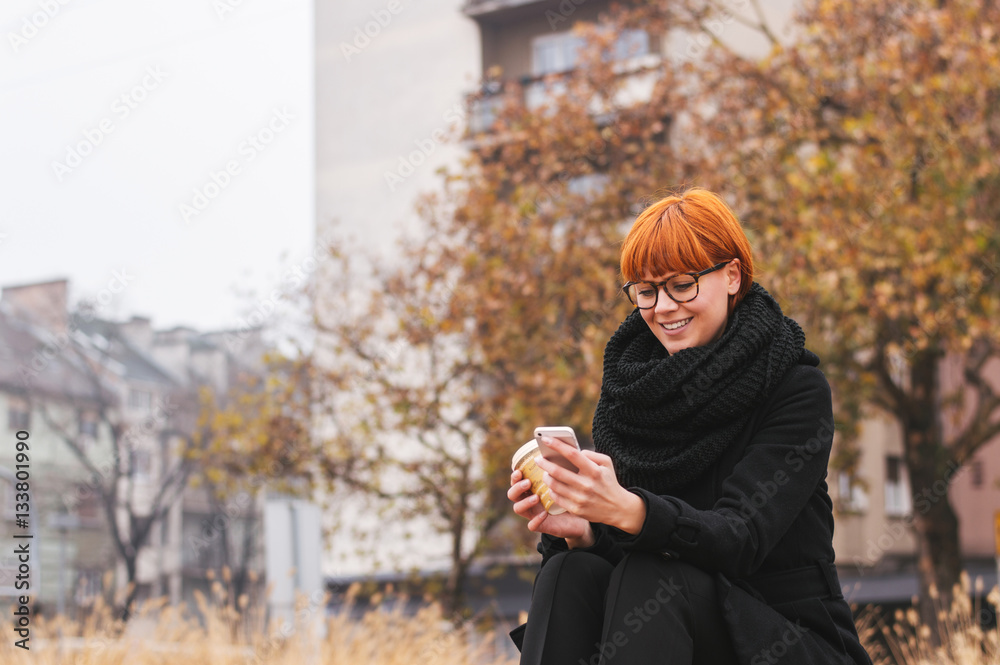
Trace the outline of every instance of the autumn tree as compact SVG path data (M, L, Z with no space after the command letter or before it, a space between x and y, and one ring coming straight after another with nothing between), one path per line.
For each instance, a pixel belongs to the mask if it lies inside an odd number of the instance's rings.
M863 406L881 409L901 424L906 465L914 497L913 515L925 622L935 626L930 589L935 586L947 601L961 571L958 522L946 490L953 474L1000 433L1000 402L995 370L1000 359L1000 285L999 172L995 156L1000 145L1000 41L994 30L1000 11L992 2L887 2L873 0L850 4L809 2L796 19L793 43L773 42L772 54L761 62L750 62L720 48L712 60L716 72L741 75L728 85L724 75L713 78L715 111L699 123L710 143L734 147L718 156L715 183L729 187L753 230L769 281L806 327L813 344L822 350L845 418L859 415Z
M488 536L500 516L484 498L485 478L480 450L491 419L481 396L477 355L468 342L467 318L451 309L456 294L469 286L457 280L458 271L441 260L440 245L429 243L404 247L389 269L373 256L335 251L330 259L328 285L317 285L315 296L317 340L314 358L315 390L323 395L314 404L314 426L321 450L316 459L334 497L359 497L378 507L350 525L361 529L341 533L341 542L348 542L365 532L406 522L419 523L416 539L440 536L448 543L449 570L440 595L448 612L458 621L465 614L465 586L470 566L489 546ZM349 498L332 509L344 511L358 505Z
M173 382L163 382L159 396L149 404L148 412L141 416L127 408L123 395L122 364L114 357L122 342L116 329L92 318L85 311L78 315L98 332L103 341L95 343L92 338L66 337L60 353L37 369L33 365L22 374L25 395L50 429L64 444L83 469L87 481L63 497L67 507L94 498L105 516L112 547L125 569L127 592L119 609L122 619L130 618L136 596L139 555L150 545L151 535L179 499L195 466L185 455L193 444L192 435L199 406L195 392ZM96 445L89 445L79 434L79 413L92 413L98 436ZM49 346L28 351L36 357L49 358Z
M4 353L23 360L4 375L9 386L11 373L18 377L16 388L62 445L79 471L66 477L75 484L61 495L65 509L75 512L79 505L94 503L105 518L111 549L124 568L127 591L119 608L122 618L129 619L138 593L137 578L141 558L148 552L156 532L193 482L211 486L210 498L223 521L253 518L255 491L265 484L282 490L306 476L301 446L309 446L308 427L309 397L293 390L307 381L281 382L305 370L299 365L280 358L273 361L270 382L265 384L251 362L230 362L233 384L227 392L213 392L210 380L193 372L181 377L169 375L137 348L121 325L96 318L85 302L66 322L66 330L27 335L8 319L4 327ZM182 543L182 547L218 549L233 575L230 580L234 603L251 582L246 555L250 544L247 532L239 533L212 525L218 532L203 542ZM59 321L64 314L56 306L32 314L38 321Z
M196 466L189 485L204 491L211 510L200 533L190 538L182 545L195 551L210 549L217 553L218 570L214 574L227 578L227 600L234 610L254 609L254 594L259 591L257 572L262 523L259 511L261 493L265 490L293 496L312 496L316 489L318 472L317 453L311 431L313 392L312 371L308 356L298 348L288 355L272 350L264 355L258 369L238 373L224 391L203 386L199 392L199 411L193 446L186 451L186 458ZM254 627L246 616L248 629Z
M441 255L443 264L459 267L462 288L451 301L453 317L465 316L472 332L469 342L478 354L482 395L494 420L485 447L491 498L498 510L512 515L507 498L510 454L531 435L535 425L571 425L584 441L590 437L593 410L599 394L604 346L611 332L632 308L619 291L618 246L636 213L667 184L689 179L681 148L669 140L676 112L688 103L669 71L656 78L648 67L636 65L623 72L610 54L616 50L615 30L584 30L591 46L584 66L569 75L552 75L537 84L550 92L544 106L525 108L523 85L504 81L501 95L508 100L490 132L470 137L470 155L460 174L447 180L445 197L458 202L449 216L425 214L431 241L448 245ZM645 90L648 104L623 105L621 99L637 81Z
M634 2L608 15L602 27L576 26L589 41L573 71L532 82L546 91L546 104L527 106L523 87L501 76L486 82L483 95L506 100L490 131L468 137L469 159L444 182L447 213L427 212L430 244L439 248L423 273L432 279L450 268L461 286L449 300L449 316L466 324L468 349L477 358L478 392L494 421L485 444L487 477L496 484L489 497L502 506L509 452L538 424L571 424L586 437L599 391L603 345L629 308L618 296L617 244L643 204L673 188L697 183L723 192L736 207L758 252L761 278L806 329L810 345L822 353L838 400L838 421L848 436L870 408L882 409L902 425L906 464L915 495L940 486L1000 431L1000 396L988 370L997 367L1000 319L997 149L1000 129L1000 41L996 30L1000 9L986 0L941 2L870 0L854 3L804 2L781 40L753 1ZM914 520L924 609L929 611L931 586L947 597L961 570L957 521L946 492L915 502ZM625 60L615 56L615 35L631 27L659 34L680 29L702 37L698 57ZM726 30L735 23L756 30L768 46L764 57L749 57L727 47Z

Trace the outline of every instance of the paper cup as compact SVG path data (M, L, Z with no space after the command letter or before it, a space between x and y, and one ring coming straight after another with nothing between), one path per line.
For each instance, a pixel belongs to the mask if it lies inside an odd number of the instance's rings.
M545 510L552 515L564 514L565 509L555 504L551 497L549 488L542 480L544 471L535 463L535 459L541 454L536 441L532 439L521 446L512 458L512 470L521 470L523 477L531 480L531 491L538 496Z

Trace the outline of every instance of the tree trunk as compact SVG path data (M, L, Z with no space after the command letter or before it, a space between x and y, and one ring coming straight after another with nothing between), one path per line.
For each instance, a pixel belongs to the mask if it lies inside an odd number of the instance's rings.
M123 557L126 568L127 578L127 594L119 613L120 619L124 622L128 622L132 615L133 607L137 594L137 585L136 581L138 550L133 549L131 553Z
M959 582L961 566L958 520L949 500L950 481L958 467L944 445L940 417L938 364L939 354L929 351L920 351L913 357L911 365L911 386L909 403L901 418L906 460L913 499L913 522L916 534L918 555L917 562L920 585L919 608L922 622L938 637L936 607L950 607L953 586Z
M451 564L445 588L445 610L456 625L460 624L464 617L465 589L466 578L470 561L462 554L462 545L465 528L465 513L464 509L452 520L451 535Z

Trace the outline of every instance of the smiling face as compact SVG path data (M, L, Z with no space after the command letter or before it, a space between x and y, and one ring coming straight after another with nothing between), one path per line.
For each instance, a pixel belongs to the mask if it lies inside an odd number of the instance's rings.
M706 345L718 339L724 333L729 314L751 288L754 276L752 250L740 223L729 207L717 194L697 187L653 203L641 212L623 241L620 265L623 281L632 282L644 281L663 282L679 274L705 272L700 278L698 296L686 303L676 303L660 289L655 307L640 311L651 331L671 355L682 349ZM685 298L684 291L678 288L674 294L681 299ZM720 269L708 271L721 262L727 262Z
M671 355L682 349L706 345L722 336L728 320L730 296L734 296L740 291L741 282L740 259L734 259L721 269L699 277L698 296L687 303L677 303L660 290L655 307L640 311L649 328ZM676 274L655 275L643 274L643 280L654 282L663 282Z

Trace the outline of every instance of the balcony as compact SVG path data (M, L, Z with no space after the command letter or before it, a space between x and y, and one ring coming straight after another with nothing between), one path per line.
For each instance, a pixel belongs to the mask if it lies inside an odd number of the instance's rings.
M491 133L494 124L502 108L512 94L529 110L535 110L553 102L556 98L565 92L567 87L565 79L569 72L559 72L533 76L525 76L513 81L494 80L486 82L479 91L468 96L469 109L468 132L472 137ZM616 63L616 69L625 82L612 103L617 107L625 107L647 101L651 98L655 78L649 71L660 66L661 58L654 54L646 54ZM598 118L609 113L597 99L591 105L591 113Z
M479 22L488 23L493 23L513 21L538 14L545 5L555 5L551 0L468 0L462 10L466 15Z

